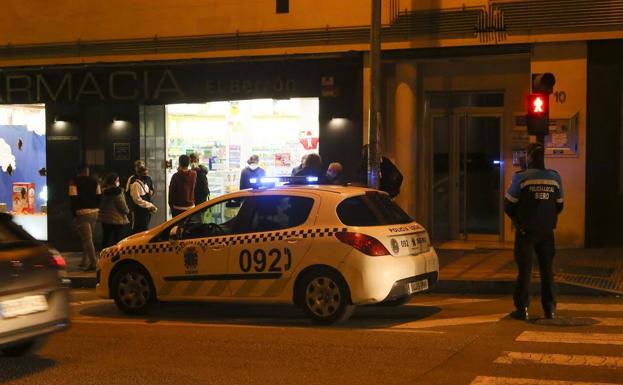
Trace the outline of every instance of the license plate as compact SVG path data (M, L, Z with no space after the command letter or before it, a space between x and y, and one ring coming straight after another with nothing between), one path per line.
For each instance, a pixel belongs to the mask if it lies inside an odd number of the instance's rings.
M0 318L12 318L38 312L45 311L48 309L47 298L43 295L32 295L24 297L0 302Z
M429 288L428 284L428 280L424 279L426 280L422 280L408 283L408 290L409 294L410 294L426 290Z

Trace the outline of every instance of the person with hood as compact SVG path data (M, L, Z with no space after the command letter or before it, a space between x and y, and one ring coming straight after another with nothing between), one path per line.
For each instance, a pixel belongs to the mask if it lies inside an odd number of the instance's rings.
M248 166L242 170L240 178L240 182L239 186L240 190L251 188L252 186L250 179L254 178L259 179L265 176L265 172L259 165L259 155L252 155L247 161Z
M128 215L130 211L126 202L124 193L120 187L119 175L113 172L108 174L104 179L102 195L98 220L102 223L102 244L101 248L103 249L116 244L122 239L127 225L129 224Z

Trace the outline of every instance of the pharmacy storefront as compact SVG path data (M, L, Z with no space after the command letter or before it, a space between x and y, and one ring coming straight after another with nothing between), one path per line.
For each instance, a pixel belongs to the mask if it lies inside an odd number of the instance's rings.
M359 53L321 58L309 57L291 57L256 60L148 62L4 69L0 71L0 173L2 180L0 210L24 215L24 222L47 223L47 238L60 249L78 247L72 224L66 183L75 175L75 165L86 161L91 167L92 175L101 179L109 172L116 172L124 179L132 174L134 160L145 160L156 188L155 203L160 209L150 224L157 225L167 218L167 188L171 175L176 171L178 158L182 154L198 153L202 164L207 165L211 197L215 197L238 189L240 173L250 155L258 155L267 175L289 175L306 153L319 153L326 165L331 162L343 163L347 176L353 174L360 161L360 150L363 140L363 61ZM14 200L20 192L25 191L24 199ZM19 159L28 159L27 165Z

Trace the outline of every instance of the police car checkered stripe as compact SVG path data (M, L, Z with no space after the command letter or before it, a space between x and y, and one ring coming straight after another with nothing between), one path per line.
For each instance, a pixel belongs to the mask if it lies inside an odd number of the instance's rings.
M243 234L231 236L192 239L180 241L178 245L175 245L170 242L160 242L141 245L135 245L127 246L122 248L107 250L100 255L100 258L108 258L118 254L122 257L133 255L140 255L160 253L168 253L179 252L180 248L190 244L194 244L203 248L212 247L222 245L229 246L268 242L281 241L291 238L315 238L332 237L337 233L347 231L347 228L327 227L315 228L279 231L260 233Z

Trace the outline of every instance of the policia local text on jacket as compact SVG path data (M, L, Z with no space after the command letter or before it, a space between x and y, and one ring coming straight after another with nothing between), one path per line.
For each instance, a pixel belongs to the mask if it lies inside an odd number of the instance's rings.
M538 259L541 281L541 301L546 318L554 318L556 305L552 263L555 252L554 230L556 226L558 214L563 210L563 191L561 177L556 171L545 169L544 164L544 148L541 144L533 143L527 148L527 156L528 168L518 172L513 176L512 183L505 196L505 212L512 220L516 228L514 255L518 268L518 274L514 296L514 304L517 310L511 314L514 318L528 320L527 310L530 302L530 281L532 269L532 256L535 251Z

